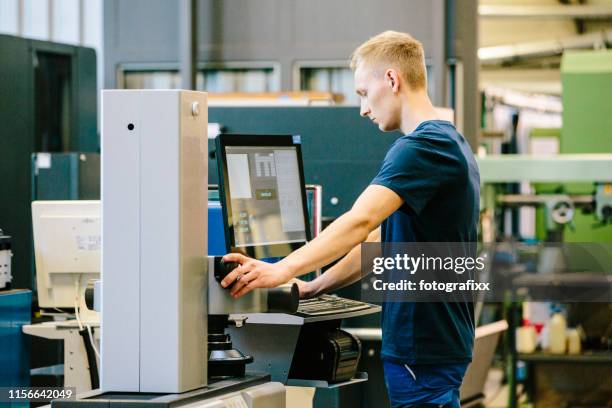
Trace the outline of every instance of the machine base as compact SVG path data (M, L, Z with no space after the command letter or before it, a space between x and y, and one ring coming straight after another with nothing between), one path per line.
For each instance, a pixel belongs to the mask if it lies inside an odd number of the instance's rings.
M271 382L269 374L258 374L248 373L245 377L223 380L212 383L205 387L179 394L128 393L124 392L103 392L96 390L78 395L76 400L55 400L51 402L51 408L108 408L133 407L137 405L143 407L148 406L158 408L166 408L175 407L196 402L200 403L203 408L209 406L205 404L210 400L211 406L224 406L217 404L225 399L228 403L235 402L241 398L245 405L237 406L251 407L255 402L259 403L264 402L266 407L285 407L285 390L283 384ZM243 396L252 388L257 388L257 395ZM265 390L262 394L260 388Z

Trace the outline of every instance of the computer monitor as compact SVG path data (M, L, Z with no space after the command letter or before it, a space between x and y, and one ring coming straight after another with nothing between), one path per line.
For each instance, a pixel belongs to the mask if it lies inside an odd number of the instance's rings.
M311 237L307 208L300 140L299 136L285 135L242 135L222 134L216 137L216 147L219 176L220 199L222 204L225 232L226 245L228 252L240 252L257 259L264 259L284 257L307 242Z
M322 230L322 185L317 185L309 184L305 186L308 211L311 229L310 227L311 238L316 238Z
M73 201L32 201L33 232L39 308L75 308L75 299L81 299L89 279L100 279L101 228L100 217L100 201Z

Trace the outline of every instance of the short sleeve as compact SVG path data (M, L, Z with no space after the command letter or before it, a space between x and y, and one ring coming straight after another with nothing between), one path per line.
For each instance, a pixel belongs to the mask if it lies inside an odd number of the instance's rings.
M420 213L435 195L437 191L452 180L453 176L457 174L456 160L446 155L441 151L423 141L409 139L400 141L393 145L387 154L379 172L371 183L389 188L401 197L404 201L416 214Z

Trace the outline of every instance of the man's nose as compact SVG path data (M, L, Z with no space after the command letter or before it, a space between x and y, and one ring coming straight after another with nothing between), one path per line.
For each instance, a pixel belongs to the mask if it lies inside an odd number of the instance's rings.
M366 104L362 103L360 107L360 114L362 117L366 117L369 114L370 110L368 106Z

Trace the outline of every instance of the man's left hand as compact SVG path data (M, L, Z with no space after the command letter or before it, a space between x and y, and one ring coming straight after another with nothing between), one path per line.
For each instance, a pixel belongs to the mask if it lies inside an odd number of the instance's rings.
M231 295L235 298L242 296L256 288L271 288L276 287L287 282L293 277L289 270L280 263L273 264L253 259L238 253L231 253L223 257L224 262L235 262L241 264L228 274L221 282L222 287L227 287L233 282L235 282L231 289Z

